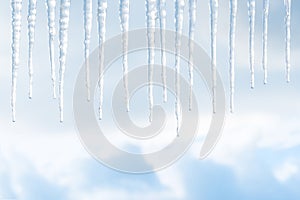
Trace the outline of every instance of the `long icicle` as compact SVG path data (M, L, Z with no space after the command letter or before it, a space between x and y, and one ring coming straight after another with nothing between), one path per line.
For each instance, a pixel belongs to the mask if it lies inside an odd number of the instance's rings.
M254 88L254 52L254 40L255 22L255 0L248 0L248 6L249 24L249 50L250 58L249 56L250 61L250 65L251 79L251 88Z
M234 98L235 80L235 43L236 25L237 6L237 0L230 0L230 36L229 40L230 50L230 57L229 61L230 67L230 109L231 112L234 112Z
M123 81L125 92L125 96L126 108L129 113L130 108L129 107L129 99L128 80L128 38L129 22L129 18L130 4L129 0L120 0L120 13L121 29L122 33L123 59L122 63L123 67Z
M89 57L88 59L89 55L90 49L89 51L90 46L90 42L92 26L92 0L84 0L84 30L85 34L84 45L84 54L85 60L86 74L86 78L87 96L87 100L90 101L90 74Z
M29 76L29 96L30 100L32 97L32 93L33 77L33 64L32 60L33 54L33 50L35 35L36 14L36 12L37 0L29 0L28 9L28 28L29 46L28 60Z
M46 0L47 13L48 21L48 25L49 43L50 58L51 72L51 76L53 91L53 98L56 98L56 73L54 50L54 38L56 34L55 21L56 2L56 0Z
M175 96L176 100L175 101L175 112L177 123L177 136L179 136L180 120L180 104L179 100L180 96L180 59L181 43L181 39L183 27L183 15L185 4L185 0L175 0L175 27L176 31L175 46L175 71L176 69L175 83L176 87L175 92Z
M156 8L156 0L146 0L147 29L148 52L148 89L149 109L149 113L150 111L149 119L150 123L152 121L153 103L153 87L152 83L153 75L153 67L154 63L155 49L154 50L155 44L155 28Z
M217 28L218 10L218 0L210 0L210 17L211 23L210 21L211 31L211 58L212 76L212 95L213 113L216 113L216 87L217 79L216 72L217 74L216 65L216 40Z
M107 0L98 0L98 35L99 55L99 82L100 94L99 113L99 117L100 121L102 119L103 111L103 106L104 86L104 47L106 28L106 24L107 4Z
M193 64L194 44L195 25L196 21L196 12L197 0L189 0L189 72L190 80L189 78L190 83L189 99L189 108L191 111L192 107L192 95L194 74L193 71Z
M20 57L19 59L20 51L20 46L21 28L21 24L22 14L21 16L22 10L22 0L13 0L11 1L12 15L12 63L12 91L11 96L12 116L12 121L15 122L16 118L16 95L17 77L17 73L19 65L19 63Z
M161 48L161 58L162 70L162 74L163 92L163 98L164 102L167 102L167 89L166 84L167 80L166 73L166 53L165 49L166 45L165 31L166 27L166 0L160 0L159 3L159 12L160 30Z
M286 53L286 57L285 59L286 65L286 81L289 82L290 82L290 50L291 32L291 0L284 0L285 7L286 11L285 21L286 27L286 39L285 37L286 45L285 49Z
M59 61L60 59L59 79L59 103L60 117L60 121L63 122L63 118L64 100L64 76L66 65L67 50L68 44L68 33L70 9L70 0L61 0L60 9L60 17L59 36L60 56Z
M268 35L268 27L269 9L269 0L264 0L263 5L264 9L263 16L263 59L262 59L264 74L264 84L267 84L268 73L267 62L267 53Z

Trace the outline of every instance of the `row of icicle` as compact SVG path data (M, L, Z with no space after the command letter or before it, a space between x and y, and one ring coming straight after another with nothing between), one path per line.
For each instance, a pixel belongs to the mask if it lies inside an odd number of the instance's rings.
M163 100L167 102L166 69L165 35L166 21L166 0L146 0L146 9L148 52L148 74L149 84L148 88L149 110L150 111L149 120L152 121L153 99L153 87L152 83L155 51L155 30L157 16L159 19L161 50L161 55L163 94ZM59 39L59 47L60 51L59 56L60 65L59 70L59 99L60 121L63 122L63 112L64 76L66 64L66 59L68 43L68 32L69 22L70 0L60 0ZM11 0L12 14L12 96L11 100L13 117L14 122L16 118L16 93L17 71L19 64L22 0ZM175 83L176 102L175 111L177 122L177 132L179 132L180 120L180 107L179 103L180 89L180 61L181 37L183 29L183 14L186 0L175 0L175 28L176 32L175 41L175 68L176 72ZM99 119L102 119L103 105L104 81L104 73L103 69L104 59L104 47L106 28L107 0L98 0L97 15L98 29L99 63L99 82L100 96ZM123 55L122 59L123 77L123 81L125 92L126 109L129 111L128 68L128 38L129 24L130 0L120 0L120 5L119 9L122 37L122 49ZM216 112L216 99L217 65L216 40L218 13L218 0L209 0L211 41L212 94L213 112ZM230 85L230 109L233 113L234 107L235 61L235 40L237 8L237 0L230 0L229 4L230 10L229 57ZM55 22L56 0L46 0L47 13L48 17L49 45L51 72L51 76L53 87L53 97L56 98L56 75L54 48L54 40L56 33ZM93 7L92 0L84 0L84 30L85 34L84 43L84 53L86 72L87 99L90 100L90 78L89 53L92 25L92 9ZM32 98L33 68L32 59L32 55L34 43L34 33L35 29L37 0L29 0L28 9L28 26L29 48L28 62L29 74L29 98ZM191 98L193 86L193 51L194 47L193 43L195 31L197 0L189 0L189 60L188 64L189 68L190 97L189 104L189 108L192 109L192 102ZM254 89L254 39L255 17L255 0L247 0L248 5L249 25L249 57L251 77L250 86ZM269 0L263 0L263 57L262 62L264 73L264 83L267 83L267 42L268 30ZM291 10L291 0L284 0L286 15L285 19L286 29L286 78L289 83L290 80L290 32Z

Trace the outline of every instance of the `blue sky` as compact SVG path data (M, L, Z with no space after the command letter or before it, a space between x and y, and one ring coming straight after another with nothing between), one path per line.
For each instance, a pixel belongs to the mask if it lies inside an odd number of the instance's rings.
M255 54L256 88L251 91L248 58L248 29L247 0L239 1L237 26L236 49L237 64L236 75L236 112L232 114L227 113L223 136L210 156L204 160L199 160L198 155L211 119L210 98L200 77L196 77L197 84L195 88L200 109L199 120L199 133L193 145L181 159L170 167L155 173L140 175L134 175L117 172L102 165L90 156L80 142L74 120L72 106L74 85L83 61L83 1L73 1L71 5L70 18L69 41L65 86L65 120L63 124L59 123L58 102L51 98L51 85L46 12L44 1L38 1L36 36L34 51L34 96L32 100L27 98L28 84L27 53L27 0L23 5L23 19L21 45L21 60L18 81L17 108L17 123L11 123L10 101L11 69L11 13L9 0L1 2L0 11L1 36L0 41L0 64L2 67L0 78L0 198L33 199L200 199L208 200L223 199L299 199L300 195L298 187L300 183L300 131L299 118L300 114L299 91L300 80L299 59L300 53L299 2L294 0L292 6L291 83L285 83L284 44L284 5L282 0L271 1L270 9L269 40L269 84L263 86L263 73L261 65L262 45L262 1L257 1L257 7L255 39ZM225 87L227 97L229 97L228 54L229 12L229 1L220 1L220 8L218 30L218 69ZM197 7L196 42L209 52L209 23L208 0L198 0ZM145 24L144 1L131 0L131 8L130 29L144 28ZM118 1L109 1L108 6L108 14L107 39L120 33L118 9ZM145 88L136 99L140 103L134 104L132 118L139 123L147 123L147 101L139 101L146 96ZM153 151L153 141L145 142L138 147L132 146L137 141L125 140L124 136L111 137L117 145L130 151L138 150ZM170 119L164 132L167 136L174 133L175 122L172 96L166 106ZM168 1L167 29L174 29L174 9L173 1ZM130 67L146 62L146 52L138 57L133 55L129 57ZM96 21L94 17L91 47L93 51L97 46ZM104 123L108 132L114 132L115 128L108 120ZM184 34L188 34L188 22L184 20ZM120 66L119 76L121 72L121 63L119 59L113 66ZM134 107L146 107L143 112ZM160 90L155 89L155 96L159 96ZM59 51L56 37L56 56ZM185 20L189 16L185 8ZM183 67L183 73L187 73L187 69ZM106 92L112 87L107 85ZM170 66L174 61L170 58ZM161 97L156 98L158 104ZM97 10L94 6L94 16Z

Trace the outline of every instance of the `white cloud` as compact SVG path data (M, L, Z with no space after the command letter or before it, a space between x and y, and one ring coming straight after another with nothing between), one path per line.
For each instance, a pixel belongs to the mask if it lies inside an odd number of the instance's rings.
M185 195L185 189L184 184L179 171L173 167L166 170L157 173L158 178L161 185L158 189L156 184L155 188L150 185L154 183L144 183L138 182L133 185L135 189L133 192L129 189L118 187L112 187L108 185L99 187L94 187L91 189L83 190L79 188L69 193L70 199L86 200L93 199L97 199L101 196L101 199L114 200L120 200L118 199L127 200L138 200L142 199L146 200L159 199L157 200L174 199L184 199ZM121 180L118 181L121 182Z
M273 171L274 176L278 181L283 183L286 182L291 179L294 175L298 174L299 169L297 165L294 164L289 162L286 162L279 166L275 169Z
M264 151L264 149L273 150L287 150L300 145L300 126L296 119L281 118L279 114L277 114L258 112L250 112L246 114L235 114L227 117L225 126L220 140L211 154L207 159L211 160L219 164L228 166L235 170L239 174L249 170L249 165L253 158L253 152L256 152L257 150ZM198 148L192 148L192 153L194 157L198 158L199 154L199 148L201 147L203 140L197 140L197 144L193 144Z

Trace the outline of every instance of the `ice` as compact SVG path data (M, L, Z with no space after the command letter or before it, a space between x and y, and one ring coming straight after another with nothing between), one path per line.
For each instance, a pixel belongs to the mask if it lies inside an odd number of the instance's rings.
M230 68L230 111L233 112L234 110L234 97L235 79L235 43L236 25L237 6L237 0L230 0L230 36L229 40L230 50L230 56L229 60Z
M17 73L19 65L19 63L20 57L19 59L20 51L20 44L21 30L21 26L22 14L21 16L22 10L22 0L13 0L11 1L12 15L12 92L11 96L12 116L12 121L15 122L16 118L16 95L17 77Z
M190 82L189 101L189 108L191 111L192 107L192 95L194 74L193 73L193 63L194 45L194 37L195 31L196 15L197 1L195 0L189 0L189 70Z
M267 84L267 52L268 34L268 26L269 8L269 0L264 0L263 5L264 9L263 14L263 61L264 77L264 84Z
M90 73L89 58L89 54L90 44L92 25L92 0L85 0L84 3L84 33L85 31L84 48L85 63L86 71L86 78L87 94L87 98L89 102L90 100Z
M54 43L54 39L56 34L55 21L56 2L56 0L46 0L47 13L48 17L48 25L49 43L50 58L51 72L51 77L53 88L53 98L56 98L56 72L55 68Z
M156 0L146 0L147 29L148 52L148 79L149 83L148 88L149 110L150 112L149 119L150 123L152 121L153 101L153 87L152 83L153 75L153 70L155 51L155 29L156 9Z
M216 41L217 27L218 9L218 0L210 0L210 16L211 24L210 22L211 30L211 58L212 76L212 97L213 111L215 114L216 110L216 85L217 81L216 70Z
M248 6L249 24L249 50L250 58L249 56L250 61L250 65L251 79L251 88L254 88L254 40L255 22L255 0L248 0Z
M123 81L125 92L125 94L126 108L128 112L130 110L129 105L129 99L128 80L128 38L129 22L129 18L130 4L129 0L120 0L120 17L121 25L123 49L123 59L122 63L123 67Z
M32 98L32 94L33 76L33 65L32 60L33 54L33 50L35 35L36 14L36 12L37 0L29 0L28 9L28 34L29 40L28 59L29 77L29 98Z
M166 0L159 0L159 14L160 30L161 48L161 56L162 74L163 92L163 96L164 102L167 102L167 96L166 77L166 53L165 49L166 45L165 31L166 27Z
M183 27L183 15L185 4L185 0L175 0L175 27L176 31L175 52L175 66L176 72L175 83L176 87L175 94L176 99L175 102L175 111L177 123L177 135L179 134L180 122L180 104L179 100L180 96L180 57L181 43L181 39Z
M59 33L59 40L60 54L59 61L60 59L59 79L59 103L60 117L60 121L63 122L64 96L64 79L66 64L67 51L68 43L68 36L69 18L70 0L61 0L60 8Z
M286 65L286 78L287 82L290 82L290 50L291 32L291 0L284 0L284 3L286 11L285 21L286 27L286 37L285 35L286 45L285 49L286 53L286 57L285 59Z
M99 117L100 121L102 118L103 110L103 106L104 86L104 69L104 47L106 28L106 24L107 4L107 0L98 0L98 35L99 55L99 80L100 96L99 113Z

